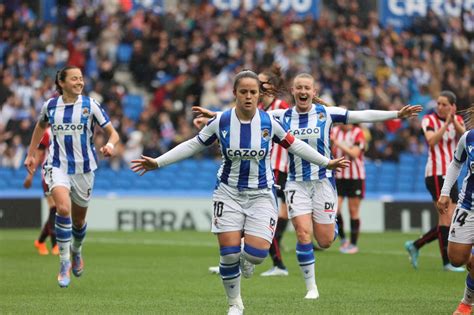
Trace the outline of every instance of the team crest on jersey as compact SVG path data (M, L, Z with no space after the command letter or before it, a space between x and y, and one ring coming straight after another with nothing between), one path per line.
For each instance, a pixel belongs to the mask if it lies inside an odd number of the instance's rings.
M83 108L82 111L82 115L83 117L87 117L91 114L90 113L88 108Z
M262 132L262 137L265 141L269 141L270 139L270 133L268 129L263 129Z
M321 121L326 121L326 117L325 113L321 112L319 113L318 114L318 120Z

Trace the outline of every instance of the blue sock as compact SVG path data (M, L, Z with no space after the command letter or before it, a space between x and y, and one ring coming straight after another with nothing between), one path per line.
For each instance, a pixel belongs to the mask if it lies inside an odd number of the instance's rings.
M72 223L70 217L63 217L58 214L56 214L55 226L56 238L59 249L60 255L60 260L65 261L70 259L70 245L72 234Z

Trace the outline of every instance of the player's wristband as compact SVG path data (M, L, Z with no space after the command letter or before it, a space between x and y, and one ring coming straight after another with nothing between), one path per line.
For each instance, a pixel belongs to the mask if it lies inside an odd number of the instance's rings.
M114 144L113 144L109 142L105 145L107 146L113 150L114 150L114 146L115 148Z

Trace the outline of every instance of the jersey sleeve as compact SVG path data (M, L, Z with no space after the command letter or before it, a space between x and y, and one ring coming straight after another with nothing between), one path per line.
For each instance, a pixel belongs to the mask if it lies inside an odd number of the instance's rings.
M463 125L464 125L464 121L462 116L460 115L455 115L455 117L458 121L460 123Z
M467 135L469 132L470 131L466 131L461 137L457 145L456 149L454 153L454 160L458 162L459 163L463 163L465 162L467 158L466 143Z
M94 118L100 126L100 127L104 127L106 125L110 122L110 118L109 117L101 105L95 100L91 98L91 111L93 115Z
M208 122L205 127L201 130L197 136L197 138L202 145L208 146L212 144L218 139L219 129L219 123L222 112L219 112L215 117L208 121Z
M422 129L425 134L428 131L434 131L435 127L432 120L428 117L430 116L426 116L424 117L423 117L421 125L422 125Z
M48 105L51 100L47 100L43 105L40 111L39 118L38 116L38 121L41 122L45 123L49 122L49 116L48 109Z
M286 109L274 109L276 110L271 110L266 112L271 116L275 118L281 119L286 111Z
M334 124L335 123L340 123L345 124L347 123L348 111L348 110L343 108L337 107L326 107L326 110L328 114L331 118Z
M288 148L295 140L294 136L286 130L286 129L279 120L278 120L270 115L272 124L272 129L274 130L273 141L278 144L285 148Z

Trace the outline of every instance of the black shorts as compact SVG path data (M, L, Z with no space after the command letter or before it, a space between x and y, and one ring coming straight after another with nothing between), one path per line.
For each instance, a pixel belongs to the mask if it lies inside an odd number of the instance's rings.
M276 170L274 170L275 184L279 186L281 188L277 189L277 197L281 199L285 204L286 200L286 199L284 191L287 179L287 173Z
M362 199L364 198L365 194L365 180L361 179L336 179L336 185L338 196L343 197L353 198L356 197Z
M434 202L436 202L439 198L442 187L444 183L444 176L430 176L425 178L425 183L426 187L430 193ZM458 193L459 195L458 189L457 182L455 182L450 192L450 197L454 203L457 203L458 199Z

